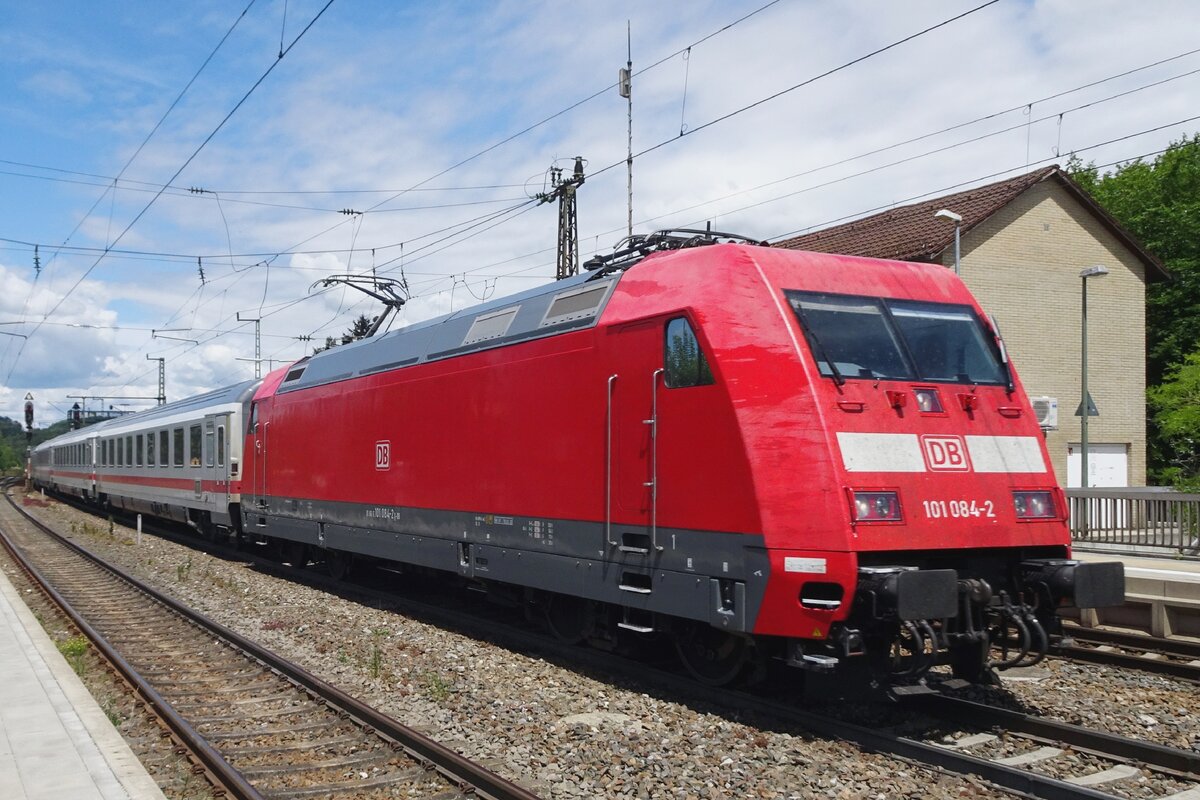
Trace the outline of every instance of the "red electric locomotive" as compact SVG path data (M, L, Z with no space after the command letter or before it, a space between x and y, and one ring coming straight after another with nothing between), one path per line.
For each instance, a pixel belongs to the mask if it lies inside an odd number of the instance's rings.
M269 375L251 401L241 480L243 534L289 543L295 560L308 548L342 572L353 557L376 557L439 570L540 605L552 630L564 639L612 642L618 636L671 635L688 670L702 680L720 684L769 657L812 671L863 670L894 681L913 680L937 663L970 680L992 680L994 668L1029 663L1043 655L1057 630L1059 605L1094 607L1123 603L1122 566L1071 561L1064 497L1055 480L1035 417L996 330L955 274L939 266L780 250L687 231L634 239L630 248L589 264L590 273L319 354Z

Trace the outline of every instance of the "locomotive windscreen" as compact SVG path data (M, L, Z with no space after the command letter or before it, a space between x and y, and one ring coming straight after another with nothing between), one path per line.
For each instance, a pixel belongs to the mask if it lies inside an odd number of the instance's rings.
M822 375L846 378L918 379L927 381L979 384L1003 384L1005 380L1003 368L978 317L970 306L794 291L789 289L786 294L801 325Z

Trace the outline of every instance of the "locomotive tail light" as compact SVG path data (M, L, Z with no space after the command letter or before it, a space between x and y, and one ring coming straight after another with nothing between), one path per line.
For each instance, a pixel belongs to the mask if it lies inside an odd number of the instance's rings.
M1018 520L1030 520L1053 519L1058 517L1053 491L1016 491L1013 493L1015 512Z
M938 394L936 390L928 388L920 388L913 391L914 397L918 411L922 413L940 413L944 411Z
M907 395L905 391L891 390L886 390L885 395L890 406L898 410L903 409L907 404Z
M851 513L853 522L901 522L903 519L901 506L897 491L851 491Z

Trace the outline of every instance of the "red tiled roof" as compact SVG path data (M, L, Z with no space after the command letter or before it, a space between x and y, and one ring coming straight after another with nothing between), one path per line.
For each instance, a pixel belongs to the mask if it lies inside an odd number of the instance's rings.
M1071 193L1147 265L1147 278L1151 280L1169 277L1163 265L1126 231L1056 164L1026 174L915 204L896 208L850 222L773 243L775 247L910 261L934 261L953 243L955 226L952 221L934 217L939 209L948 209L962 216L960 233L964 234L1004 207L1033 186L1048 179L1055 180Z

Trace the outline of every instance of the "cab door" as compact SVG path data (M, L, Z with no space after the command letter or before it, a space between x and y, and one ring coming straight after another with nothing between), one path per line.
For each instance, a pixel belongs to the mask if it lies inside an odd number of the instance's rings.
M609 346L608 411L606 428L607 442L607 482L606 503L610 546L633 550L650 551L654 534L657 481L655 471L655 398L662 374L662 321L656 318L624 325L612 331Z

